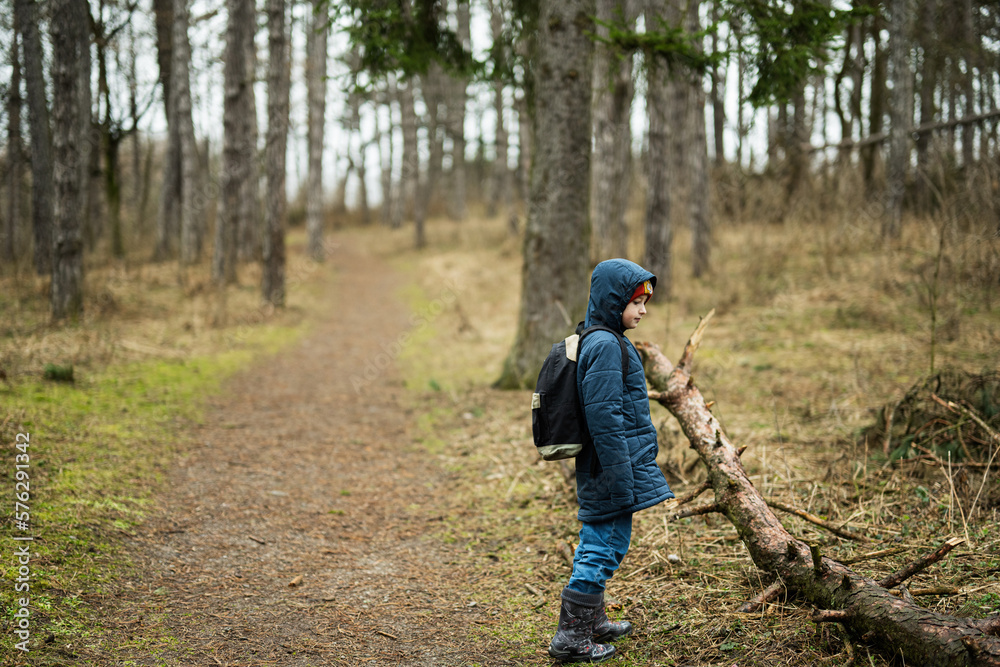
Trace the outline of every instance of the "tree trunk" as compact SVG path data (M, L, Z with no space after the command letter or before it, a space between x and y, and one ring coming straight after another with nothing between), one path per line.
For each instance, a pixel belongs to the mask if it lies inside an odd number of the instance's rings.
M265 154L267 187L266 194L266 221L263 238L262 290L265 301L275 306L283 306L285 302L285 269L286 157L289 114L289 99L290 77L286 24L287 0L267 0L267 16L269 51L268 76L268 122Z
M533 141L531 120L528 105L527 95L523 92L516 99L515 106L517 111L518 125L518 196L521 202L526 203L530 196L530 177L532 161L532 149Z
M181 158L180 137L177 125L174 105L176 101L171 85L173 61L173 0L154 0L155 21L157 33L157 58L167 126L167 142L162 170L163 175L156 221L156 240L154 254L154 261L162 261L174 256L179 231L180 217L178 206L181 196Z
M192 102L190 88L190 62L191 54L188 34L189 14L189 0L174 0L173 63L172 77L173 93L176 97L174 108L180 141L181 191L180 261L182 265L191 265L199 259L204 226L203 207L203 197L198 186L198 171L199 163L192 114Z
M405 219L412 218L417 192L419 176L418 131L417 115L415 111L414 90L416 83L416 76L411 76L405 81L405 85L397 88L398 92L400 108L400 117L403 139L403 148L400 181L400 216L398 220L399 224ZM422 230L417 230L418 238ZM394 218L394 226L398 226Z
M935 92L940 67L936 34L936 26L939 19L938 10L938 0L918 0L915 34L919 42L921 53L921 65L918 70L920 78L920 88L919 123L926 124L936 120L937 110L935 102ZM919 134L915 140L917 159L916 168L919 179L927 177L930 166L930 141L932 134ZM920 211L925 214L930 211L932 196L932 188L920 187L917 191L917 200Z
M887 203L882 222L881 235L887 239L899 239L902 229L901 220L904 195L911 154L909 136L913 120L913 85L910 62L912 3L908 0L892 0L889 4L890 18L889 32L890 64L893 86L890 92L890 141L887 171Z
M674 101L668 97L668 80L671 75L666 62L656 57L647 62L647 94L646 109L648 125L645 167L646 173L646 194L644 228L645 242L644 267L658 277L657 292L667 301L672 295L672 195L669 165L671 158L671 131L670 118ZM655 18L659 16L660 3L655 0L647 3L645 18L647 26L655 25Z
M423 77L421 88L426 114L425 122L429 155L423 178L418 180L418 189L414 211L414 217L416 229L416 247L421 248L426 246L425 222L440 178L444 153L443 143L445 126L441 114L441 107L443 103L444 73L438 64L432 63Z
M0 257L6 264L14 261L17 249L17 232L20 223L21 211L23 148L21 142L21 72L18 33L18 29L15 25L10 51L11 77L8 101L8 132L7 151L8 165L7 180L8 190L7 215L4 224L3 241L0 245Z
M42 275L50 273L52 269L54 219L52 138L50 132L45 80L43 70L43 56L36 1L32 0L14 0L15 21L22 37L29 126L32 185L31 193L34 246L34 263L37 274Z
M102 150L104 162L103 177L104 195L107 206L107 223L111 236L111 255L118 260L124 257L124 243L121 214L121 197L119 159L119 149L122 138L122 133L112 115L112 104L108 70L108 51L110 38L102 15L96 24L95 37L98 71L98 99L103 101L104 117L99 120L98 128L99 144ZM89 136L89 107L86 111L88 120L81 136ZM81 201L86 202L87 182L83 181ZM171 210L179 214L178 202L170 202ZM86 155L89 151L85 148L80 151L80 159L87 160ZM85 203L80 207L85 221L88 213ZM100 229L96 229L90 234L91 240L100 233ZM100 164L100 160L94 159L95 167ZM81 226L86 229L88 225L84 222ZM95 219L94 226L99 223ZM89 76L86 80L89 86ZM85 97L89 99L89 92Z
M468 81L467 77L459 75L452 78L449 86L450 92L447 102L447 131L452 143L451 158L449 215L453 220L460 221L465 219L467 212L466 161L465 157L466 141L464 128L466 117L466 106ZM470 3L460 0L457 4L456 14L457 24L457 36L463 48L471 52Z
M370 144L368 141L361 144L358 156L358 161L355 167L358 177L357 206L358 214L362 224L368 225L371 220L366 178L367 178L366 169L367 149Z
M724 140L725 120L725 102L726 88L725 77L728 70L728 61L724 61L721 71L719 65L713 65L711 72L711 90L710 94L713 113L713 130L714 162L716 167L723 167L726 161ZM718 30L712 30L712 53L718 53L723 50L728 50L728 43L720 45L719 41ZM712 2L711 19L714 23L719 21L720 3L716 0Z
M394 156L393 137L393 115L392 102L396 97L394 80L390 74L387 78L384 103L387 122L387 127L382 127L379 114L376 114L375 121L378 140L379 159L381 167L380 181L382 194L380 215L381 223L386 226L392 226L394 222L393 215L398 209L397 203L398 197L394 190L393 171Z
M80 164L81 137L80 108L80 67L84 41L83 34L89 24L85 4L79 0L55 0L51 6L52 74L53 98L53 137L54 213L55 225L51 291L51 311L54 320L77 319L83 314L83 246L79 228L81 175Z
M632 56L621 57L608 46L598 42L594 55L593 114L594 152L591 167L592 260L596 263L613 257L626 257L628 253L628 238L625 216L630 186L631 154L631 109L634 90L632 82ZM616 23L623 20L628 30L634 25L636 14L631 0L597 0L597 34L599 38L608 36L608 27L600 23Z
M258 147L259 133L255 86L257 70L257 52L255 40L256 30L256 3L254 3L246 27L247 37L245 41L246 55L244 60L246 85L245 96L241 102L243 106L243 119L240 125L242 151L247 164L242 177L236 233L237 257L239 261L253 261L260 258L263 232L262 225L260 187L261 168Z
M249 76L247 59L256 22L254 0L228 0L227 40L224 61L224 82L225 92L223 116L223 143L220 181L221 193L216 224L212 276L217 283L232 284L238 280L236 271L239 218L244 209L241 199L246 196L246 179L256 181L256 145L248 145L249 126L248 111L251 107L249 98L252 81Z
M553 342L567 334L585 313L588 291L590 231L588 217L591 117L590 110L593 43L589 36L595 9L593 0L541 0L540 9L537 62L534 75L536 144L533 159L531 196L523 250L521 301L516 339L496 385L503 388L525 388L533 385L538 371Z
M975 26L975 15L978 11L978 6L974 10L972 0L962 0L959 9L961 17L961 35L959 46L964 64L964 68L961 74L961 85L963 100L963 116L972 116L975 112L975 97L974 74L979 41ZM965 171L966 183L971 184L973 177L971 172L974 162L976 124L969 123L962 126L962 166Z
M688 91L684 127L684 151L687 157L687 173L689 178L688 197L689 222L692 236L692 276L696 278L703 276L710 269L711 225L709 203L707 143L705 119L705 95L701 75L696 72L687 72ZM690 36L700 32L700 0L690 0L687 9L685 28ZM703 49L699 41L698 50Z
M709 470L709 488L714 491L715 503L706 509L724 514L734 526L757 567L781 579L785 587L824 611L814 614L815 622L838 621L856 638L882 648L887 654L900 655L905 663L927 667L973 665L1000 665L1000 640L996 636L1000 622L997 617L979 620L946 616L892 596L887 589L814 550L788 533L749 479L736 449L710 410L691 376L693 359L711 312L693 334L675 368L653 343L636 344L643 358L652 401L657 400L675 416L691 445Z
M874 135L882 132L883 120L887 91L886 83L887 75L887 59L886 50L882 42L881 35L884 28L882 17L877 13L872 17L871 36L873 41L874 59L870 85L869 124L869 134ZM866 194L871 195L876 191L876 176L879 171L879 165L881 153L877 146L871 146L861 150L863 170L863 176L866 189Z
M78 89L80 93L80 154L79 158L80 178L80 229L87 249L93 249L95 236L94 229L101 220L101 216L94 211L99 207L98 182L100 175L100 151L96 148L101 145L96 115L92 111L92 93L91 80L92 66L90 46L91 27L93 23L88 5L84 10L86 16L87 24L81 32L82 46L79 72L80 78Z
M307 25L306 62L306 77L308 106L307 135L308 168L307 185L306 222L309 256L316 261L324 261L323 234L323 161L325 134L327 56L327 18L321 10L325 5L319 0L313 0L311 18Z

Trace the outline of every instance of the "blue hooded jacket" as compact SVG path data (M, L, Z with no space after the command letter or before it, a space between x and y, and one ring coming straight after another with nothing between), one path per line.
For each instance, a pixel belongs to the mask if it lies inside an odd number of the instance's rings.
M637 351L626 338L626 344L630 360L628 373L623 386L621 346L613 334L599 330L585 336L578 355L577 384L594 447L585 447L576 459L577 494L580 507L578 519L587 522L599 522L639 511L675 497L655 460L658 452L657 433L651 419L643 366ZM585 327L600 324L624 334L622 315L635 290L643 281L650 280L655 287L656 277L635 263L621 258L600 262L593 272Z

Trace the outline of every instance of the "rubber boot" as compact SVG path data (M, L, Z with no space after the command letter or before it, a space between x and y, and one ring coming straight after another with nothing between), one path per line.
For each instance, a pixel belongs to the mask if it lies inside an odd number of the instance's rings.
M632 624L627 621L618 622L610 620L607 616L602 595L602 600L596 614L593 633L593 641L599 643L611 642L628 635L632 632L633 628Z
M558 629L550 644L548 651L550 657L565 662L575 662L598 663L606 661L615 655L616 649L612 646L593 642L594 623L603 600L603 594L585 594L565 587L561 595L561 605Z

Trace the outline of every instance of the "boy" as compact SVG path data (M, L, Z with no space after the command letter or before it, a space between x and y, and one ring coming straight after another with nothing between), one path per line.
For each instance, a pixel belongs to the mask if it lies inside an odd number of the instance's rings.
M576 458L576 478L581 528L571 578L562 593L559 626L549 648L549 656L565 662L602 662L614 656L615 648L605 643L629 634L633 628L629 622L611 622L605 613L603 598L606 580L616 571L629 548L632 526L632 514L674 497L656 461L658 449L656 427L652 424L642 362L636 350L626 339L629 360L627 376L623 385L621 347L614 333L598 330L584 337L578 356L576 380L593 446L586 446ZM585 328L599 323L621 333L637 328L656 283L656 277L635 263L622 259L602 261L593 271Z

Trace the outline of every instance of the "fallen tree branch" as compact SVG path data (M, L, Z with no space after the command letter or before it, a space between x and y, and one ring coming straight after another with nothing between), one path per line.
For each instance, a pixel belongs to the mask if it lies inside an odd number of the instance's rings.
M953 537L949 539L940 547L932 553L910 564L893 574L886 577L879 582L880 585L887 589L896 587L907 579L922 571L931 565L939 561L952 550L957 546L965 542L964 538Z
M840 622L852 637L899 656L907 663L927 667L1000 666L1000 639L993 635L1000 626L1000 620L979 621L945 615L898 599L877 583L858 574L846 566L815 551L787 531L749 479L735 447L711 412L691 376L692 359L705 331L708 316L699 325L686 347L676 368L653 343L636 344L643 358L647 379L659 402L674 415L692 446L706 465L716 504L734 526L757 567L782 579L789 590L818 608L820 622Z
M717 513L721 511L719 506L714 503L709 504L684 510L675 514L675 519L687 518L689 517Z
M752 613L758 611L767 603L772 601L787 590L783 581L779 579L773 583L758 595L744 603L737 611L741 613Z
M771 499L766 501L769 506L800 517L808 522L825 529L843 538L863 543L869 543L869 539L838 527L808 512L792 507Z
M686 504L692 501L706 491L711 490L711 484L707 481L706 481L682 496L676 498L676 505L678 506Z
M960 594L962 592L961 588L954 586L935 586L926 588L908 589L906 590L912 597L929 596L951 596ZM898 595L897 591L891 591L894 595Z

